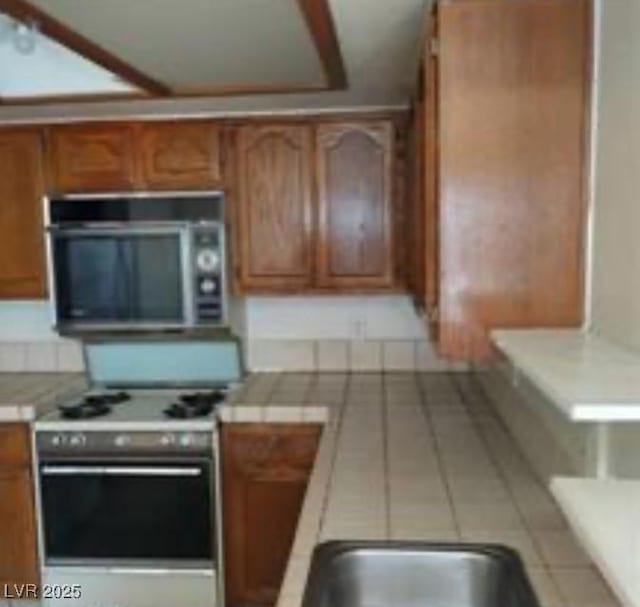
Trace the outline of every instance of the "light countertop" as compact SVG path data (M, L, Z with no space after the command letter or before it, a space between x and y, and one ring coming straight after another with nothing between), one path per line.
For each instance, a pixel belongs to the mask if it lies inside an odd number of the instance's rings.
M0 373L0 422L33 421L37 417L47 412L58 402L81 392L86 388L86 381L83 374L75 373Z
M609 422L640 421L640 354L616 345L601 337L578 330L564 329L496 330L491 333L493 341L509 360L512 366L522 373L535 385L572 421Z
M640 607L640 481L632 480L601 480L577 478L555 478L552 483L552 490L572 524L575 531L608 580L629 607Z
M314 546L326 540L393 539L444 541L495 542L510 545L520 552L544 607L618 607L617 601L574 539L565 520L546 488L537 481L509 434L495 416L475 378L467 373L441 374L393 373L389 374L255 375L248 384L245 402L258 400L270 407L280 400L293 403L325 403L328 413L277 607L300 607Z

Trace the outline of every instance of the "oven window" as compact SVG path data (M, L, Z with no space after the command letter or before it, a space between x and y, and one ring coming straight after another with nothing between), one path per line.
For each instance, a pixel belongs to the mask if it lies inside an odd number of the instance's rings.
M209 462L199 460L191 463L131 461L119 461L105 461L75 464L68 461L42 463L40 467L42 509L46 558L49 563L76 561L87 563L92 561L171 562L175 564L213 560L213 508L211 494L212 480Z
M59 320L66 322L97 323L162 322L180 323L183 319L183 301L180 262L180 241L178 234L111 234L83 235L77 232L72 234L61 234L56 236L53 242L53 257L55 261L55 279Z

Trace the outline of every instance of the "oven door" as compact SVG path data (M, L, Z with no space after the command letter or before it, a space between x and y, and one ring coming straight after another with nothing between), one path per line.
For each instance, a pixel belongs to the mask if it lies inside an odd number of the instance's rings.
M74 329L135 328L179 327L193 323L192 285L189 278L190 274L191 241L189 227L185 224L149 225L139 224L90 227L57 225L49 228L49 242L51 293L57 327Z
M43 549L46 565L70 565L146 568L165 568L212 569L214 562L215 529L214 486L212 463L210 459L163 460L111 459L72 461L67 459L42 461L39 466Z

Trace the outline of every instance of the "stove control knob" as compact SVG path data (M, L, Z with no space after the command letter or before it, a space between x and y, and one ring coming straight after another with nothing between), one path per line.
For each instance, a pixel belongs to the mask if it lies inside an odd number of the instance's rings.
M163 446L170 446L175 444L176 440L176 439L175 435L171 433L168 433L163 435L160 439L160 444Z
M130 441L130 437L125 434L121 434L123 435L117 435L114 439L114 445L117 447L125 447L129 445Z
M85 435L81 433L79 433L71 436L69 442L70 446L75 447L80 447L85 445L87 441L87 439Z
M64 440L64 436L61 434L54 434L51 438L50 442L53 447L58 447L63 445L65 441Z
M180 436L179 441L180 446L185 447L189 447L193 445L194 445L195 440L195 436L194 438L193 434L188 433Z

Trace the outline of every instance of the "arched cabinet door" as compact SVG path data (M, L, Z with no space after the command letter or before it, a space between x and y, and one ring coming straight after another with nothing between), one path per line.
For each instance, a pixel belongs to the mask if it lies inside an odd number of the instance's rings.
M393 128L390 122L356 122L352 123L327 123L317 127L316 154L318 189L318 220L317 279L319 287L350 289L383 289L393 285L392 198L393 152Z
M258 125L239 128L238 137L238 190L237 203L239 230L239 284L242 291L299 291L308 288L312 281L312 180L312 132L310 127L298 125Z

